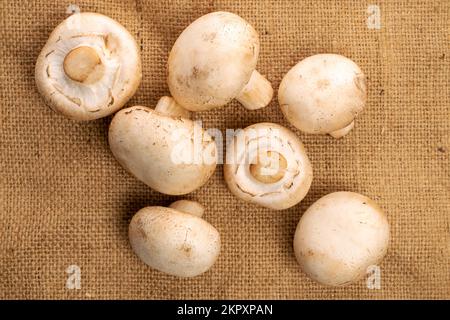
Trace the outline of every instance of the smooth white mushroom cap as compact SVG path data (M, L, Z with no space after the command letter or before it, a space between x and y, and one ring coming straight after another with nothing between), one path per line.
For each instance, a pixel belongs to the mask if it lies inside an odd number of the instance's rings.
M366 83L364 74L358 66L351 60L343 56L335 54L318 54L306 58L293 67L283 78L278 91L278 98L281 109L288 121L300 130L307 133L318 134L331 133L349 126L357 115L362 111L366 101Z
M200 217L171 208L154 206L141 209L134 215L129 226L129 238L132 249L142 261L151 267L165 273L181 277L193 277L202 274L212 267L219 255L220 249L220 236L218 231L210 224Z
M367 197L353 192L335 192L322 197L309 207L299 221L294 238L294 249L297 260L303 270L309 277L318 282L326 285L337 286L345 285L356 281L364 277L369 266L378 264L386 254L390 235L389 226L386 216L376 203Z
M123 106L135 94L141 79L141 62L139 49L132 35L121 25L113 19L97 13L76 13L66 19L54 29L39 56L35 68L35 78L38 90L52 109L70 118L77 120L93 120L112 114Z
M110 125L109 132L109 144L113 154L120 164L137 178L158 192L173 195L179 195L188 193L204 185L214 172L217 161L217 147L211 136L198 125L189 119L164 115L152 109L140 106L129 107L116 113Z
M200 111L215 108L226 104L238 96L249 81L256 66L260 47L259 38L255 29L239 16L228 12L214 12L200 17L188 26L180 35L176 41L170 53L168 63L168 83L171 94L178 103L185 108L192 111Z
M225 180L231 192L240 199L276 210L286 209L295 205L303 199L309 190L313 176L311 164L307 156L304 146L295 134L283 126L272 123L258 123L243 129L232 141L227 147L227 158L224 167L224 174ZM271 169L274 164L269 158L265 160L266 164L260 164L261 153L270 153L269 157L275 155L275 166ZM266 168L266 175L262 170Z

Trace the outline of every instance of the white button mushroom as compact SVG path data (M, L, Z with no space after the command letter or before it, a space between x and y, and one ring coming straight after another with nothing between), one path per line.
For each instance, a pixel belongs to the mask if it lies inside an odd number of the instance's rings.
M217 148L215 142L209 134L197 123L180 115L187 116L186 110L178 107L170 97L164 97L159 101L155 110L146 107L136 106L120 110L114 117L109 128L109 144L112 152L120 164L137 178L158 192L173 195L179 195L189 193L204 185L214 172L217 161Z
M133 37L125 28L113 19L97 13L78 13L69 17L55 28L41 52L37 60L35 70L35 78L38 90L52 109L70 118L77 120L93 120L112 114L123 106L134 94L137 89L141 79L141 62L139 49Z
M273 90L268 80L255 70L259 53L260 45L258 34L253 27L240 17L228 12L213 12L199 18L187 27L180 35L176 41L170 53L168 63L168 83L170 91L175 100L183 107L192 111L201 111L223 106L235 98L247 108L252 110L264 107L269 103L273 95Z
M366 273L369 266L378 264L387 252L390 234L388 221L385 215L375 202L365 196L351 192L335 192L321 198L308 208L298 223L294 239L294 249L297 260L304 272L314 280L326 285L337 286L345 285L361 279Z
M185 200L181 200L172 204L169 208L157 206L143 208L134 215L129 226L129 238L132 249L142 261L151 267L165 273L181 277L193 277L201 274L209 270L218 258L220 250L220 236L218 231L210 224L201 218L204 208L197 202Z
M227 162L224 166L224 177L231 192L240 199L276 210L286 209L295 205L303 199L309 190L313 177L311 165L303 145L295 134L286 128L275 123L258 123L245 128L236 135L227 147Z
M329 134L336 138L346 135L354 127L354 118L362 111L366 101L366 83L364 74L354 62L343 56L335 54L318 54L306 58L293 67L284 77L279 87L278 96L281 109L288 121L303 132L315 134Z

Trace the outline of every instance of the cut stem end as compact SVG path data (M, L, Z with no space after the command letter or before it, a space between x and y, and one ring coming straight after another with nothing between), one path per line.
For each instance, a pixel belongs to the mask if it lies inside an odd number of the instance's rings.
M98 81L103 75L103 67L102 62L95 49L87 46L81 46L71 50L64 59L63 65L64 71L69 78L75 81L85 83L92 83Z
M268 184L275 183L279 181L284 177L287 167L287 161L282 155L277 152L267 151L268 152L258 154L257 163L250 165L250 172L255 179L262 183Z

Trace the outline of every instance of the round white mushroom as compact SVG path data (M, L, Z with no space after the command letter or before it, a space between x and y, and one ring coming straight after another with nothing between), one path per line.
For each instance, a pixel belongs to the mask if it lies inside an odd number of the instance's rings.
M273 90L270 83L259 73L255 70L260 48L259 36L253 27L240 17L232 13L226 12L213 12L198 18L183 31L176 41L170 53L168 63L168 83L171 94L182 107L192 111L200 111L207 110L222 106L236 98L249 110L265 107L273 97Z
M38 57L35 68L35 78L38 90L52 109L70 118L77 120L93 120L112 114L123 106L135 94L141 79L141 62L139 49L132 35L121 25L113 19L97 13L76 13L66 19L54 29Z
M388 221L384 213L375 202L363 195L351 192L335 192L322 197L309 207L300 220L295 233L294 242L294 249L297 260L304 272L312 279L322 284L333 286L340 286L352 283L362 278L366 274L368 267L379 264L387 251L390 234Z
M366 81L363 72L353 61L343 56L335 54L318 54L306 58L293 67L284 77L279 87L278 96L281 109L288 121L303 132L314 134L330 134L337 139L345 135L354 127L354 119L364 108L366 101Z
M171 98L163 97L159 102L155 110L146 107L136 106L120 110L114 117L109 128L109 144L112 152L118 162L138 179L159 192L172 195L181 195L191 192L205 184L214 172L217 161L217 148L214 140L198 123L182 116L187 116L186 111L176 105Z
M303 199L309 190L313 178L312 167L303 145L296 135L285 127L272 123L258 123L244 129L235 135L231 143L227 147L227 158L224 167L224 174L225 180L231 192L240 199L276 210L286 209L295 205Z
M218 231L210 224L201 218L204 208L197 202L185 200L181 200L172 204L169 208L158 206L147 207L140 210L134 215L129 226L129 238L132 249L143 262L153 268L171 275L182 277L192 277L202 274L211 268L219 256L220 248L220 236Z

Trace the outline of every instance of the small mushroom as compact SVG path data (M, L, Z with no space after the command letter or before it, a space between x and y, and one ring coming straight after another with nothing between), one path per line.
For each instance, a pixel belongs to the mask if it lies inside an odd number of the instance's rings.
M255 70L260 48L259 36L253 27L240 17L232 13L226 12L213 12L200 17L186 28L177 39L170 53L168 61L168 86L173 97L182 107L192 111L204 111L225 105L235 98L250 110L258 109L266 106L272 98L273 92L270 82Z
M218 231L201 217L204 211L203 206L196 201L181 200L173 203L169 208L158 206L145 207L137 212L133 217L129 226L129 241L134 252L147 265L162 272L180 277L193 277L201 274L209 270L218 258L220 250L220 236Z
M215 141L198 123L186 118L188 115L187 111L181 108L170 97L162 97L155 110L141 106L136 106L120 110L114 117L109 128L109 144L112 152L120 164L138 179L159 192L172 195L181 195L191 192L204 185L214 172L217 161L217 149Z
M314 280L322 284L333 286L340 286L352 283L362 278L366 274L368 266L377 265L386 254L390 235L389 226L386 216L376 203L367 197L353 192L335 192L322 197L309 207L299 221L294 238L294 248L296 259L305 273Z
M38 57L35 68L35 78L38 90L52 109L70 118L77 120L93 120L112 114L123 106L135 94L141 79L141 62L139 49L132 35L121 25L113 19L97 13L76 13L66 19L54 29Z
M303 199L309 190L313 178L312 168L303 145L296 135L285 127L272 123L258 123L244 129L235 135L231 143L227 147L227 158L224 167L224 174L225 180L231 192L237 197L245 201L257 204L271 209L280 210L286 209L295 205Z
M364 108L366 101L366 81L363 72L353 61L343 56L335 54L318 54L306 58L293 67L284 77L279 87L278 98L282 111L289 122L303 132L314 134L329 134L335 138L339 138L347 134L354 127L354 119Z

